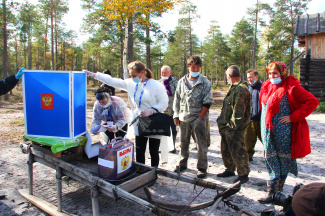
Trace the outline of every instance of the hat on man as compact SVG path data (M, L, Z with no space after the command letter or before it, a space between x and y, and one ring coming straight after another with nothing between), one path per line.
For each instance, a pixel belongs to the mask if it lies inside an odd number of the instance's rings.
M317 182L315 182L307 185L298 190L293 197L292 203L292 207L294 212L297 216L325 216L325 183Z

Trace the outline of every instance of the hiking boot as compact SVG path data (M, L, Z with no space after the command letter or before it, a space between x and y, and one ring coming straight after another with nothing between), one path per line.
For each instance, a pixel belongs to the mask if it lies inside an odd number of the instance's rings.
M179 166L179 172L181 172L187 169L187 167L183 166ZM178 173L178 166L177 166L174 171L174 172Z
M197 173L197 178L203 178L207 176L207 174L206 170L202 169L199 169Z
M242 175L244 176L239 176L232 182L235 183L239 181L240 181L241 184L243 184L247 182L249 180L248 175Z
M217 177L226 178L226 177L230 177L235 175L235 173L233 172L223 171L225 172L217 174Z
M172 154L176 153L176 149L172 149L174 150L169 151L169 153L174 153Z

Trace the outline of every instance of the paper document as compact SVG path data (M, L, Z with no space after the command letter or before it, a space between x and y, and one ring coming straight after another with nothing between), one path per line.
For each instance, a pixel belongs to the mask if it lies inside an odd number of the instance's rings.
M95 133L104 132L108 129L102 125L96 125L98 126L93 126L90 131L90 132Z
M107 124L102 126L107 127L115 124L114 123L113 121L112 121L107 121Z

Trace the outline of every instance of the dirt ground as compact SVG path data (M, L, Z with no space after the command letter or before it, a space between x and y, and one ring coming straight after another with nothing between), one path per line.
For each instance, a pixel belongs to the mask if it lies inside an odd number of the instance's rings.
M0 215L48 215L39 209L33 206L18 193L19 189L28 188L27 154L22 154L19 148L24 132L24 123L23 106L20 87L14 90L14 96L10 96L10 101L0 101L0 147L1 151L0 158L0 195L6 195L0 202ZM325 163L323 157L325 150L325 114L313 112L307 119L309 124L312 149L312 153L305 158L297 160L299 172L298 178L289 174L284 190L285 195L291 195L294 186L299 183L306 184L313 182L325 182ZM251 172L249 182L243 185L239 193L232 197L232 203L254 215L259 215L268 206L257 203L257 199L265 195L267 174L263 155L263 146L259 140L256 145L256 152L254 156L254 161L250 163ZM194 188L192 185L160 177L157 182L150 190L154 196L169 202L187 204L195 198L193 204L209 201L216 195L215 191L198 187ZM216 119L219 115L225 92L224 88L213 91L215 102L210 111L211 138L212 142L208 152L208 160L209 164L207 180L228 187L237 176L225 179L217 178L216 174L222 172L224 168L220 151L220 137L216 123ZM63 210L76 215L92 215L90 188L72 180L64 179L63 184ZM51 203L56 204L56 184L55 171L43 165L34 163L34 186L35 194ZM113 198L108 198L100 195L100 215L151 215L147 209L121 199L116 202ZM161 163L159 167L172 171L178 163L179 143L177 139L177 154L168 154L168 163ZM89 129L92 116L92 107L95 100L93 93L96 87L88 88L87 113L87 123ZM190 168L182 174L193 177L196 175L196 150L191 150L188 166ZM221 203L212 215L236 215L239 213ZM188 213L181 215L205 215L210 208ZM127 94L119 92L116 94L127 101ZM93 136L93 140L98 140L98 136ZM150 164L150 159L147 159L146 164Z

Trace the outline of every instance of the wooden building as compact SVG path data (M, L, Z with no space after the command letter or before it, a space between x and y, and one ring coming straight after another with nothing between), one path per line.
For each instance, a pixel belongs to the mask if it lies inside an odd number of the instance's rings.
M295 30L295 34L298 38L298 47L305 47L305 58L300 58L300 81L302 86L313 94L320 99L320 98L323 93L323 101L325 98L325 12L321 13L309 15L298 16L296 23Z

